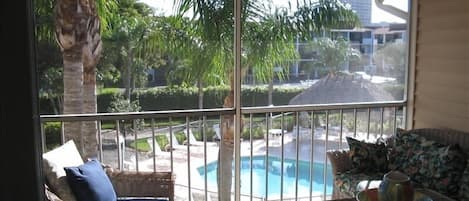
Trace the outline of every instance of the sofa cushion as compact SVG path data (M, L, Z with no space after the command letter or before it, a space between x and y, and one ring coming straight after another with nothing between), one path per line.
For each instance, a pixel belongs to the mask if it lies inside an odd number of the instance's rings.
M58 147L50 151L43 154L43 171L48 183L50 188L63 200L71 201L75 201L76 199L74 195L69 186L63 167L83 165L83 161L76 147L74 142L71 140Z
M360 141L354 138L350 137L346 137L347 142L350 150L349 156L352 162L353 171L360 172L366 172L364 173L373 172L387 172L387 151L386 146L382 143L369 143L364 141Z
M90 160L84 164L76 167L65 167L64 169L66 173L69 184L76 197L78 201L116 201L117 197L116 193L110 180L103 169L101 163L96 160Z
M459 180L465 167L465 156L461 149L456 145L445 145L429 140L424 137L414 134L410 131L401 132L403 131L397 133L394 143L394 146L389 155L390 161L389 168L399 170L410 176L412 180L422 187L432 189L438 192L453 198L457 197L459 189Z
M335 188L339 189L341 193L342 192L352 197L355 197L358 192L359 189L357 188L359 183L363 181L380 180L381 180L384 174L385 173L358 173L351 171L346 171L348 172L340 173L334 177L334 182Z
M460 181L459 196L459 200L464 201L469 201L469 160L467 160L466 163L466 167L463 173L462 177Z

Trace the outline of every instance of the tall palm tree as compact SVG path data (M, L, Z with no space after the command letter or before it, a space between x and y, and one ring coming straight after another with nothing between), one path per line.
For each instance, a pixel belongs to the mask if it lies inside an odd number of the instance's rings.
M303 40L309 40L312 33L334 28L340 28L344 27L351 28L359 24L358 17L337 0L320 0L316 2L305 1L304 5L299 5L295 11L287 9L278 9L270 10L259 1L253 0L249 1L242 1L242 10L241 23L243 27L242 40L242 69L252 68L256 79L269 83L275 75L282 77L282 71L274 72L274 66L287 66L288 61L297 57L293 44L294 39L298 37ZM179 19L184 19L184 15L192 12L190 32L189 36L194 37L198 48L203 48L204 56L195 58L192 63L197 64L198 58L209 64L192 68L199 73L221 75L218 82L226 83L230 82L231 88L229 95L225 98L224 107L233 107L234 88L232 78L233 66L234 6L234 0L174 0L179 12ZM222 140L219 152L218 179L218 191L220 200L230 200L231 194L232 168L234 137L234 117L226 114L222 119L221 129L222 133Z
M139 63L152 63L147 61L159 54L158 49L153 47L145 49L145 52L142 49L147 41L147 36L153 32L155 23L152 18L152 11L149 6L136 0L120 0L118 7L118 14L113 17L112 24L112 33L108 36L106 41L114 44L122 61L122 65L121 67L123 83L125 88L124 96L129 101L135 85ZM149 64L144 66L150 66Z
M315 69L317 70L328 71L328 75L334 76L338 71L342 70L340 66L347 62L353 60L360 60L361 54L359 50L355 48L351 47L350 43L343 38L339 38L335 40L325 37L321 37L316 40L308 44L307 47L310 48L316 52L314 66L319 69Z
M70 0L57 0L55 6L55 34L56 40L62 52L64 68L64 107L63 111L65 114L96 113L96 75L95 68L100 56L102 48L101 36L102 30L102 25L107 23L107 18L100 18L100 15L112 15L110 11L113 6L113 1L107 1L101 0L96 2L93 0L84 0L80 1ZM88 122L84 123L76 122L66 122L64 126L65 134L66 139L73 139L76 143L80 144L80 151L83 157L92 157L96 156L97 150L97 131L96 122Z

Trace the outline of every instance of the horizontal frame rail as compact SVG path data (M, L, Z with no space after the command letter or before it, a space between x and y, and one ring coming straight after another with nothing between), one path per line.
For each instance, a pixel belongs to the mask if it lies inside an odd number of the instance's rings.
M74 114L52 115L41 115L40 117L42 122L65 121L85 121L108 120L122 120L145 119L157 118L180 117L209 116L226 115L235 114L235 110L232 108L219 108L215 109L209 109L187 110L181 110L159 111L152 111L134 112L112 113L106 113Z
M157 118L180 117L206 116L227 115L234 115L235 111L234 108L218 108L214 109L181 110L155 111L133 112L118 113L74 114L50 115L40 115L41 122L66 121L84 121L107 120L124 120ZM389 102L378 102L356 103L317 104L301 105L264 106L266 107L243 107L241 110L242 114L268 113L275 112L294 112L326 110L366 109L370 108L393 107L407 106L405 101L391 101Z
M300 112L309 111L332 110L337 110L344 109L342 110L353 109L365 109L372 108L393 107L397 107L406 106L406 101L390 101L388 102L377 102L355 103L348 103L326 104L320 104L298 105L288 105L276 106L254 107L243 107L241 111L244 114L266 113L277 112Z

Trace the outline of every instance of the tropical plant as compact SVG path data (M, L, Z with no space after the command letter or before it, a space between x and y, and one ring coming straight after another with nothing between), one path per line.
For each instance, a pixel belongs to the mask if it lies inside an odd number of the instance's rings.
M38 73L41 75L39 93L39 97L47 99L51 103L52 109L54 114L61 114L63 106L63 68L60 67L60 64L54 63L55 57L52 55L57 52L50 53L46 51L42 51L38 52L38 56L44 56L44 58L51 58L49 59L42 59L43 62L38 62ZM44 43L42 43L41 48L45 47Z
M133 112L137 112L141 111L141 107L138 100L129 101L131 100L125 98L121 95L113 95L112 100L107 111L112 113ZM125 137L127 133L128 132L132 132L134 128L139 129L143 128L144 124L144 120L142 119L137 119L139 120L129 121L121 120L120 128L119 129L124 132L123 133Z
M114 95L110 104L109 109L108 107L108 112L114 113L125 112L136 112L141 111L141 107L138 100L130 101L126 99L119 95Z
M113 14L112 10L115 6L115 2L106 0L86 0L82 1L58 0L54 4L55 38L59 46L63 56L64 104L63 112L67 114L96 113L96 72L95 67L99 60L102 48L101 36L108 27L107 21ZM66 139L72 139L79 144L79 149L83 157L94 157L97 153L97 127L96 122L65 122L64 129ZM54 33L52 30L47 30L43 33ZM39 4L50 5L41 1Z
M39 0L35 2L35 37L37 49L41 51L37 51L37 65L39 81L39 96L42 98L46 98L50 101L54 114L62 114L63 90L63 78L62 71L63 73L62 61L60 57L60 51L56 44L53 30L54 28L53 13L54 1L44 0Z
M309 43L308 47L309 46L315 53L312 59L314 60L312 68L307 70L313 71L315 70L319 71L326 72L333 75L337 72L342 70L341 66L350 60L359 59L361 54L359 50L351 47L349 42L342 38L340 38L333 40L327 37L320 37Z
M282 77L284 72L288 69L288 62L298 57L292 42L298 37L304 40L309 40L312 33L332 28L353 27L358 24L358 17L337 0L320 0L316 2L307 1L302 5L298 5L296 12L285 8L269 8L259 1L242 1L241 10L241 23L243 27L242 42L242 56L241 65L244 72L249 68L258 81L269 83L275 75ZM175 0L179 12L176 20L186 18L182 17L191 11L190 23L183 23L178 20L179 25L189 24L190 28L182 29L190 31L182 33L176 31L175 34L183 35L183 41L189 40L188 46L193 48L185 48L187 54L198 57L189 57L192 64L190 68L194 76L197 76L199 82L205 82L211 78L196 75L210 75L222 84L230 83L231 91L225 99L224 107L234 107L234 98L233 73L234 67L233 42L234 28L234 0ZM221 129L223 136L219 153L218 178L218 191L220 200L230 200L231 191L234 129L233 116L226 115L222 117ZM276 66L285 67L278 71L273 71ZM198 56L197 52L201 52L204 56ZM175 46L181 48L186 46Z
M46 99L51 102L51 105L55 114L61 114L63 109L63 74L62 76L63 68L63 59L58 45L56 41L54 16L55 12L54 9L57 1L53 0L38 0L34 2L35 4L35 37L37 49L37 64L39 81L40 97ZM102 73L100 68L96 73L104 75L98 78L101 81L108 82L109 76L105 76L113 69L104 68ZM105 27L101 31L105 36L109 33L107 28L108 26L107 19L103 19L100 24ZM108 10L109 7L112 7L112 1L105 4L108 4L104 10ZM104 3L105 2L98 2L98 7ZM105 11L103 15L107 15Z
M147 71L153 68L157 68L162 62L160 55L159 49L154 47L143 49L148 41L148 37L155 30L156 22L152 14L152 9L146 4L138 2L135 0L121 0L118 5L118 13L111 22L112 28L109 36L104 39L113 49L109 51L115 56L113 65L120 69L122 79L125 89L125 98L130 99L131 92L137 87L144 87L147 81Z
M373 58L376 65L378 67L382 70L385 75L391 76L397 79L399 83L404 83L405 75L406 48L405 43L401 41L395 41L397 42L387 43L381 48L376 51L376 54L373 55Z

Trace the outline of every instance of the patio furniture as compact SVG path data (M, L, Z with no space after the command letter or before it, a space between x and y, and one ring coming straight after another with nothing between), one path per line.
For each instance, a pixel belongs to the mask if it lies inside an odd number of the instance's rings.
M136 200L144 198L147 200L163 200L174 201L174 190L175 176L170 172L146 172L126 171L116 170L106 165L102 164L103 170L110 180L117 196L118 200ZM64 171L64 167L74 167L84 164L77 150L73 141L68 141L61 146L53 150L43 154L43 169L45 177L45 192L47 200L52 201L75 201L76 199L72 192Z
M412 178L416 186L420 185L426 193L434 200L452 200L456 199L465 200L469 199L466 191L469 179L469 163L465 161L469 160L469 134L464 132L451 129L437 128L422 128L407 131L401 130L395 135L391 136L388 140L387 148L389 151L386 157L390 158L397 157L392 153L398 153L397 142L402 143L403 139L407 144L418 143L426 143L427 149L421 147L414 149L414 147L406 147L405 152L401 152L398 157L409 157L404 160L395 160L393 164L390 160L388 166L388 171L394 169L402 170ZM331 150L326 153L331 163L334 180L332 199L355 197L358 190L358 183L365 181L375 181L373 188L379 186L379 181L382 177L384 173L354 172L349 150ZM425 172L422 175L422 168L427 168L431 166L417 166L414 164L422 162L436 164L443 164L445 167L435 167L430 171L441 171L450 178L435 178L439 172ZM448 189L452 186L458 191L448 194L439 193ZM450 151L453 155L446 155L442 156L429 154L429 152L437 152L445 154ZM448 183L441 183L433 185L440 180ZM429 181L423 184L414 181ZM432 144L443 145L436 148ZM461 147L457 148L458 152L453 152L455 147ZM433 186L433 188L425 188L425 186ZM452 167L457 165L457 169ZM448 163L449 159L453 162Z

